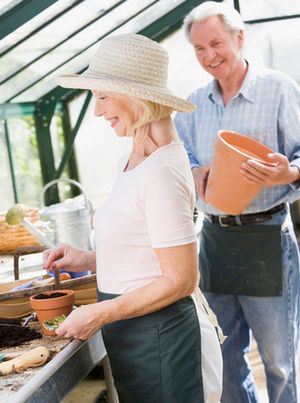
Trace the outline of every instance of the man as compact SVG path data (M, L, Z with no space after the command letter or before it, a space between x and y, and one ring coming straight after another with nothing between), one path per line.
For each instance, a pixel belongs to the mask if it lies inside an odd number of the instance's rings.
M237 11L220 3L209 1L192 10L185 20L184 26L186 34L195 51L199 64L214 78L206 86L197 90L188 99L199 106L193 114L176 114L175 124L188 152L198 195L198 209L204 213L204 219L200 242L200 258L201 286L225 333L228 337L222 347L224 363L223 403L258 402L254 379L245 354L249 351L252 331L257 343L265 368L270 403L295 403L299 397L298 359L299 321L299 253L289 211L289 203L300 197L300 92L295 82L285 74L268 69L257 70L243 57L244 29L242 19ZM219 129L230 130L245 134L265 144L275 152L270 155L276 166L267 166L251 159L241 164L240 169L245 182L263 184L263 189L239 216L229 216L205 202L205 188L217 133Z

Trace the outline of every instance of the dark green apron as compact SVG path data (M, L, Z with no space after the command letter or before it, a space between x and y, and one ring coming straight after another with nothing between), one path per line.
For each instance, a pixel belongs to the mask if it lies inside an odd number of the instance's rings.
M201 275L200 286L202 291L220 294L224 294L243 295L265 297L282 295L282 264L281 241L281 225L252 225L223 227L219 225L204 221L201 233L199 262Z
M201 339L199 323L194 303L191 297L186 297L156 312L135 318L119 321L106 325L102 329L102 335L109 359L120 403L204 403L201 362ZM98 301L116 298L116 294L103 293L98 291Z

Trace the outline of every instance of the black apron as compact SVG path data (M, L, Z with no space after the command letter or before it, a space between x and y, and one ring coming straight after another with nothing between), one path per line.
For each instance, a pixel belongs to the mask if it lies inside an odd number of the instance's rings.
M201 362L201 339L199 323L194 303L191 297L186 297L158 311L139 317L119 321L106 325L102 329L102 335L109 359L120 403L204 403ZM98 291L98 301L116 298L116 294L103 293Z
M200 284L202 291L211 293L255 296L264 297L282 295L282 263L281 240L281 225L252 225L223 227L219 225L204 221L201 233L199 261L201 277Z

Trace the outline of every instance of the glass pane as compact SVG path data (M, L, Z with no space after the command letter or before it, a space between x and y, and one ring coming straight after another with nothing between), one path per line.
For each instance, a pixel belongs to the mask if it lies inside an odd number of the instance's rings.
M100 12L95 13L95 7L93 7L94 0L87 0L80 4L61 16L34 35L30 37L2 57L0 68L0 80L3 80L15 73L20 68L38 58L42 55L68 38L70 35L83 27L98 16L99 17L105 10L119 1L119 0L102 1L100 11L98 6L96 10ZM77 34L75 43L68 42L68 52L64 55L64 48L58 48L62 61L66 59L66 55L73 54L79 47L79 49L87 45L81 42ZM52 61L48 58L44 64L48 69L60 62L55 60Z
M143 13L132 19L125 25L114 31L114 34L121 34L129 32L137 32L141 30L156 20L179 5L185 1L182 0L165 0L157 2L150 8L146 9Z
M41 172L35 130L34 121L32 116L26 116L22 118L12 118L8 119L8 126L12 148L12 154L15 173L17 190L19 202L31 207L40 207L40 196L42 184Z
M74 3L77 0L66 0L62 1L58 1L31 19L26 23L21 26L13 32L1 40L0 52L2 52L9 47L14 45L35 30ZM3 0L1 0L1 5L2 3Z
M113 32L113 34L120 34L126 32L137 32L179 4L183 2L182 0L166 0L162 2L158 2L135 17L133 15L154 1L148 0L127 0L126 2L81 32L64 44L39 61L31 66L31 74L36 76L38 70L41 77L41 70L45 72L50 65L57 65L58 67L54 72L49 74L42 80L23 93L13 99L13 102L18 102L35 100L56 87L55 77L61 74L81 71L86 68L91 57L98 46L99 39L107 34L115 27L119 25L124 24ZM0 103L17 92L17 88L21 89L24 84L24 80L20 80L22 73L14 78L14 86L4 84L0 96ZM72 59L59 67L59 62L63 63L62 56L67 60ZM86 50L82 50L88 46L91 46ZM77 46L79 42L80 46Z
M3 122L0 121L0 169L0 212L4 212L14 204L13 186L12 185L11 174L9 165L9 161L6 142L5 138L5 134Z
M300 83L300 58L295 56L295 49L300 49L300 18L293 19L246 25L246 42L248 49L249 60L253 60L254 64L259 64L285 72Z
M1 0L0 9L0 15L4 14L16 5L22 1L23 0Z
M244 21L283 16L298 14L300 13L300 0L250 0L239 0L241 14Z
M98 41L104 35L116 26L124 22L144 7L150 4L152 0L127 0L106 15L78 33L63 44L34 63L25 70L2 85L0 97L0 103L5 102L22 90L24 88L44 76L46 82L51 76L50 71L58 68L70 59L75 57L80 51L85 49ZM62 35L67 36L71 34L69 30L68 23L64 23L65 29ZM79 19L84 12L83 8L76 18L77 25ZM89 2L93 4L94 0L86 0L83 4L86 8ZM94 6L92 15L95 16L95 8ZM54 81L52 81L52 87L56 86ZM39 42L36 34L35 41ZM85 65L87 59L83 59ZM20 54L20 61L23 59ZM8 55L10 58L10 51Z

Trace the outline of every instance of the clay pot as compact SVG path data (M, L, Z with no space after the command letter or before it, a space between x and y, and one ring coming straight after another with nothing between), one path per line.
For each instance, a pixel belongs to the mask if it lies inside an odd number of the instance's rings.
M267 155L274 152L270 148L248 136L231 131L220 130L215 144L215 151L213 160L210 169L205 194L205 201L228 215L239 215L250 203L261 190L263 185L246 182L239 170L241 163L249 159L253 159L267 165L275 166L276 164Z
M30 297L30 301L32 309L36 311L37 317L40 323L42 330L45 335L54 336L56 335L55 330L50 330L46 329L43 325L43 321L51 319L55 317L63 314L68 315L72 310L73 305L75 301L75 292L72 290L67 290L55 290L47 291L34 295ZM66 294L58 297L52 298L51 299L51 295L57 293ZM42 294L45 296L49 295L49 298L38 299L36 298Z

